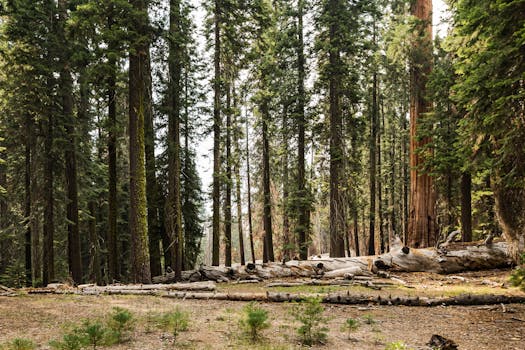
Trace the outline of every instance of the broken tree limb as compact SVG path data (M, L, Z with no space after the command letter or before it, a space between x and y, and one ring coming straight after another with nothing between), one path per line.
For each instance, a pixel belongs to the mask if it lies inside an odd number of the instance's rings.
M397 237L393 242L390 252L377 256L368 256L344 258L324 258L313 260L298 261L294 260L282 263L250 264L246 266L236 265L232 267L201 266L198 270L187 271L183 275L183 279L200 280L210 280L220 282L247 280L259 280L291 277L296 278L323 278L327 279L342 278L350 279L359 276L370 276L374 273L380 273L385 270L404 272L430 272L442 274L451 274L463 271L508 267L513 263L507 254L508 246L506 242L495 242L489 245L470 243L452 243L446 247L417 249L405 247ZM154 277L154 283L170 282L175 278L170 275Z

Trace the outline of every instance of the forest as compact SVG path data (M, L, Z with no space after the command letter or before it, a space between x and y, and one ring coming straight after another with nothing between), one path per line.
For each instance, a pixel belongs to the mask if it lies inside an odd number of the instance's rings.
M457 229L463 242L503 236L515 264L525 249L525 28L525 4L518 0L448 0L447 31L432 35L432 0L294 0L219 0L198 2L186 0L5 0L1 2L0 79L0 284L11 286L45 286L52 282L111 284L117 282L151 283L153 277L172 272L178 281L184 272L205 264L212 266L307 259L311 256L349 257L387 253L397 237L410 248L435 247ZM211 187L203 187L201 167L211 168Z

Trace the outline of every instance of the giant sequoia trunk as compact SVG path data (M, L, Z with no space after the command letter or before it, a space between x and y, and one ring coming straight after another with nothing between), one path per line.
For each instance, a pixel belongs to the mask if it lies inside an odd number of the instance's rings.
M147 7L144 0L132 0L132 5L139 13L132 29L138 37L130 48L129 61L129 151L130 173L130 205L129 222L132 244L131 260L132 280L139 283L149 283L151 279L148 237L145 162L144 131L144 118L147 94L145 82L146 82L147 58L149 47L146 37L147 33Z
M426 154L420 153L421 148L429 143L428 139L418 140L418 122L429 110L430 104L426 99L426 86L431 69L432 57L431 51L432 41L432 0L415 0L412 5L411 12L419 21L416 25L416 33L421 33L415 44L412 66L410 72L411 77L410 116L410 161L411 171L408 234L408 245L414 247L426 247L434 245L437 240L437 234L435 204L436 199L433 187L432 177L420 169L424 162Z

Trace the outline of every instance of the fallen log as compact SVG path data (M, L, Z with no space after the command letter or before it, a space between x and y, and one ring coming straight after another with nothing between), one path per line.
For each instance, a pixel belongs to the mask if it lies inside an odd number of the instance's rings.
M216 284L212 281L204 281L202 282L181 283L167 284L151 284L129 285L120 285L98 286L93 284L81 285L76 288L68 286L57 286L53 285L43 288L27 289L28 294L70 294L93 295L107 294L112 295L156 295L164 291L198 291L211 292L216 290Z
M294 260L282 263L249 264L245 266L235 265L231 267L202 266L197 270L188 271L183 275L183 279L187 278L223 282L231 281L271 279L291 277L296 278L323 278L327 279L365 277L387 270L403 272L430 272L442 274L451 274L463 271L499 268L511 266L512 262L507 253L508 247L506 242L494 242L488 245L472 243L468 244L451 242L447 247L415 249L404 246L398 238L393 241L390 252L377 256L369 256L342 258L324 258L301 261ZM166 275L153 278L156 283L171 281L175 275Z
M460 306L513 304L525 302L525 296L496 295L492 294L484 295L475 295L469 294L450 297L433 298L421 297L390 297L358 295L353 295L348 292L344 293L331 293L327 295L323 295L312 293L297 293L277 292L255 293L217 293L171 292L162 293L161 297L181 299L216 300L241 301L276 302L300 302L310 298L320 298L323 303L349 305L372 305L395 306L417 306L424 307L447 306Z

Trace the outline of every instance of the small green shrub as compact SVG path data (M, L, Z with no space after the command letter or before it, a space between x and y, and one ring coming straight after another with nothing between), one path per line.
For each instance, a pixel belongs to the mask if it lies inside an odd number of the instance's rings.
M392 342L387 344L385 348L385 350L409 350L409 349L405 343L400 341L396 342Z
M371 314L367 314L363 315L364 322L369 325L373 325L377 323L376 322Z
M321 304L321 298L308 298L294 307L292 311L292 316L301 323L300 327L297 330L301 342L305 345L311 345L319 343L324 343L328 336L328 329L325 325L328 320L327 318L323 316L324 308Z
M62 340L59 341L55 340L50 342L49 344L53 349L60 350L80 350L82 347L83 341L82 337L75 332L74 331L69 333L64 334Z
M109 338L112 338L107 342L112 343L120 343L124 342L127 338L126 337L133 329L133 317L132 313L128 310L120 307L115 307L108 322L109 331Z
M511 275L511 276L510 280L513 286L518 287L525 291L525 255L524 253L521 257L521 265L516 268Z
M82 328L77 329L77 332L81 334L82 344L92 346L93 350L96 350L97 346L102 344L107 332L105 328L101 322L95 321L85 320L82 325Z
M180 332L187 330L189 325L189 317L188 313L178 309L171 312L164 313L153 318L153 319L157 326L157 328L170 332L174 337L176 339Z
M348 339L352 338L350 336L352 332L356 331L359 327L359 321L355 319L351 318L347 318L345 322L342 327L342 331L343 330L347 332L347 337Z
M6 350L31 350L36 349L36 345L35 344L32 340L24 338L15 338L7 344Z
M267 328L271 325L268 321L268 312L262 308L257 306L253 301L244 307L245 318L241 321L241 325L249 336L253 343L260 338L260 334L262 330Z

